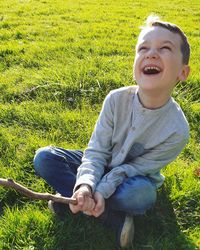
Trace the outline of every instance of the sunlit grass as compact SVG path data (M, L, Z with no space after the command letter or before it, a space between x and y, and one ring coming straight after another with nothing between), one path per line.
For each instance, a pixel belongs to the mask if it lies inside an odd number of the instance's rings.
M177 86L173 94L183 109L190 124L191 132L190 141L177 160L171 164L163 171L166 176L166 181L163 187L158 191L158 201L154 210L150 211L147 215L135 218L136 234L135 241L133 245L134 249L181 250L196 249L200 247L199 235L200 231L199 225L200 203L199 177L193 172L200 167L200 146L199 142L200 132L199 128L200 116L200 75L199 71L200 65L199 54L200 46L199 39L200 5L198 1L163 1L101 0L79 0L75 1L69 0L19 0L2 0L0 11L0 111L0 178L12 178L36 191L43 192L55 192L46 183L35 175L32 162L35 151L40 147L48 145L55 145L71 149L84 149L88 142L100 110L102 102L108 92L112 89L133 84L132 67L134 56L134 48L139 31L139 27L150 13L156 13L168 21L174 22L182 27L188 37L191 47L191 74L187 82ZM0 249L8 250L12 249L83 250L88 249L107 250L116 249L114 242L114 235L100 226L95 220L90 221L82 216L73 216L69 213L66 219L62 222L52 216L48 210L46 202L32 201L11 190L0 187Z

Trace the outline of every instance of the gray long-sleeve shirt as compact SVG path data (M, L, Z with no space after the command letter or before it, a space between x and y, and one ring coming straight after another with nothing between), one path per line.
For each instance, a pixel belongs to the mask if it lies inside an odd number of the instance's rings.
M160 170L169 163L175 159L187 142L189 137L189 128L188 123L179 105L171 98L163 107L153 110L144 108L139 101L137 93L138 89L136 86L130 86L111 91L105 99L103 106L87 148L82 159L82 163L78 169L77 179L74 190L81 184L86 184L90 185L93 191L98 191L106 198L110 197L115 191L117 186L123 182L124 178L139 175L150 176L155 182L158 188L161 186L164 180L164 176L160 174ZM111 170L104 176L105 166Z

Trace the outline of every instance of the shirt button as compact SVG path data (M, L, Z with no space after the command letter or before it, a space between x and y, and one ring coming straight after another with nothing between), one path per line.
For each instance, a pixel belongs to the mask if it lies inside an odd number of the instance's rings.
M135 128L135 127L131 127L131 128L134 132Z
M124 153L124 149L122 149L121 151L122 155Z

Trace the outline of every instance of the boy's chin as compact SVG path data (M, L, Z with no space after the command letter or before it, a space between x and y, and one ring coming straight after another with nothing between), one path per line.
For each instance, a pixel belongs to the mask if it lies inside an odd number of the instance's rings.
M141 73L140 77L139 78L139 82L144 83L150 84L153 83L151 84L156 83L154 84L159 83L163 80L163 75L161 71L160 73L156 74L147 74Z
M158 82L154 81L150 81L146 82L146 81L144 82L138 82L137 84L139 87L140 88L144 90L155 90L160 89L160 84Z

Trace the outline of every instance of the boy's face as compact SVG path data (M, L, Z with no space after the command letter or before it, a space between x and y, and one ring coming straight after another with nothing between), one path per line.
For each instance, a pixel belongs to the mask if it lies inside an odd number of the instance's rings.
M134 73L135 79L137 83L140 87L142 89L158 91L168 91L165 93L170 93L178 81L182 81L186 79L189 73L189 66L183 64L182 60L181 45L181 39L179 35L161 27L150 27L142 31L139 36L138 41L136 48L136 54L134 62Z

